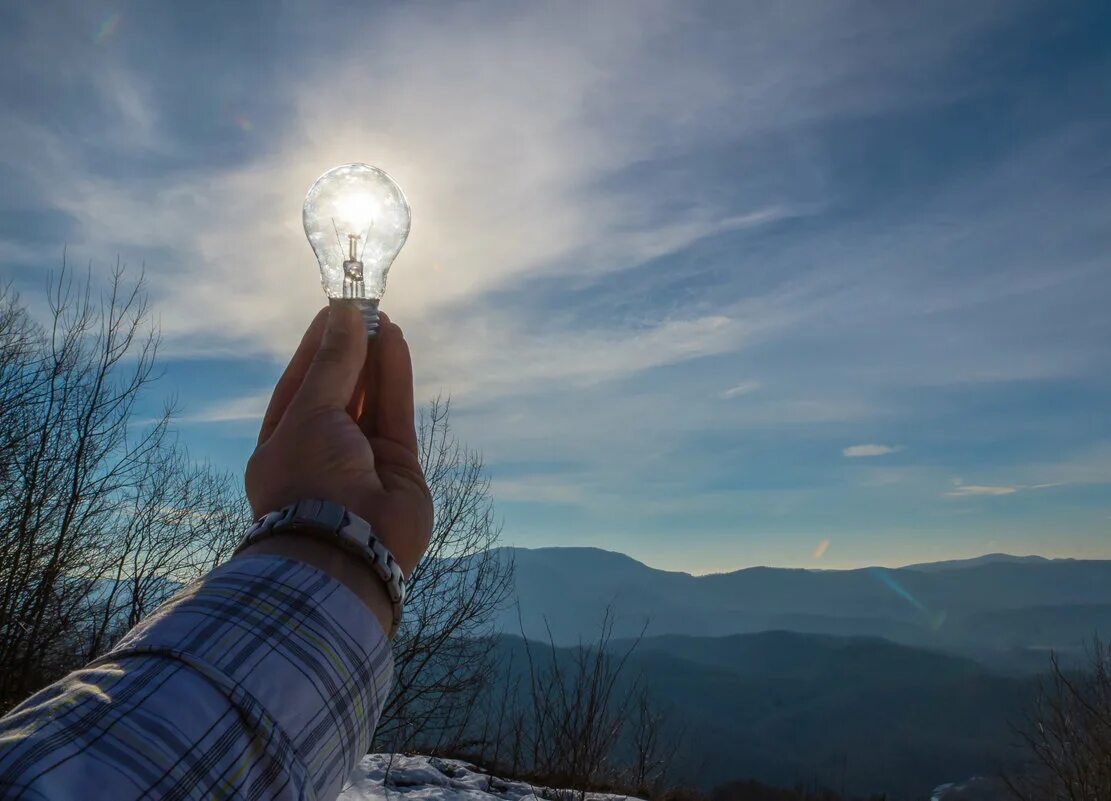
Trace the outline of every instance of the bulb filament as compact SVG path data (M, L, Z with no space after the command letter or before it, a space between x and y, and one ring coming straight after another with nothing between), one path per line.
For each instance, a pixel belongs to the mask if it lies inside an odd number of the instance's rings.
M355 234L348 234L348 257L343 264L344 279L343 292L345 298L363 298L365 291L363 273L363 264L357 253L357 247L360 237Z

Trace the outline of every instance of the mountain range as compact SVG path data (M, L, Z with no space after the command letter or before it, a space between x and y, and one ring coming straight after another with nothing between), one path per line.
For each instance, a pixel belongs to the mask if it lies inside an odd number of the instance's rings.
M829 635L879 637L896 643L966 655L992 667L1019 670L1043 669L1051 649L1077 659L1096 633L1111 633L1111 561L1059 559L992 554L974 559L914 565L900 568L871 567L848 570L816 570L757 567L726 573L697 576L652 568L622 554L593 548L505 549L515 562L517 607L503 609L496 622L499 631L552 642L565 646L595 640L603 614L613 612L616 637L679 635L716 637L776 630Z

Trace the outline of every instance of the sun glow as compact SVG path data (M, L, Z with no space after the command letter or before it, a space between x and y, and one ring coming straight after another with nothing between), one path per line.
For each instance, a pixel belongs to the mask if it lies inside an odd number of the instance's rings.
M352 193L342 197L337 204L337 210L341 219L348 220L373 219L379 210L379 205L374 197L367 193Z

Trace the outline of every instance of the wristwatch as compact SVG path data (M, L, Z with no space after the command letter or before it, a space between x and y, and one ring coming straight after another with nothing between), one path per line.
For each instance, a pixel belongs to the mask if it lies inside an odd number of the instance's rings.
M235 555L249 546L277 534L294 532L324 540L345 550L368 562L374 573L383 581L391 602L393 617L391 634L396 631L401 622L406 591L406 579L392 554L374 535L370 524L341 505L320 499L301 500L260 517L246 533L235 550Z

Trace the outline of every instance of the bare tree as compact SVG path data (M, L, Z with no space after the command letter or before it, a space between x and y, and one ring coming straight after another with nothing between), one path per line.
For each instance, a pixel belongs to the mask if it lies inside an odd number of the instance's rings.
M672 760L678 751L683 735L672 726L667 732L665 716L647 687L642 685L632 700L629 723L630 763L628 767L628 783L639 795L654 796L662 783Z
M613 638L614 620L612 610L607 609L601 622L597 641L588 645L581 643L569 652L556 648L550 629L546 664L533 658L533 647L525 639L525 648L528 664L529 719L526 731L529 754L528 772L555 786L579 788L580 794L605 782L618 782L624 770L617 763L617 749L632 706L642 689L639 677L623 690L620 685L628 661L641 640L639 636L620 651L615 651Z
M193 465L170 433L171 407L151 421L140 421L134 411L154 381L158 336L149 322L141 280L128 286L118 265L101 296L95 293L91 275L78 282L65 268L52 284L46 325L35 324L10 288L0 289L0 523L0 706L5 708L74 665L102 651L119 634L183 581L193 578L226 552L234 530L241 530L246 507L236 480L209 467Z
M1038 697L1025 725L1018 730L1027 758L1025 769L1003 778L1015 796L1024 801L1098 801L1111 798L1111 647L1105 646L1097 637L1091 646L1088 672L1074 672L1063 669L1054 654L1050 676L1042 682Z
M200 578L231 554L249 520L238 479L207 464L192 464L187 452L172 441L158 449L145 464L128 491L131 496L127 514L120 519L110 554L105 554L105 565L110 572L103 591L89 605L97 612L85 637L85 662L93 658L172 595L182 585Z
M433 750L457 743L470 730L478 696L494 672L492 626L494 613L506 600L513 587L513 563L508 553L497 548L501 530L493 512L489 481L481 454L460 444L450 426L450 402L436 398L421 415L419 427L420 456L435 507L435 524L428 552L409 578L405 619L394 641L395 689L386 705L376 735L376 742L396 750L418 745Z
M631 675L630 661L644 634L626 642L614 640L615 620L611 609L605 610L596 640L570 648L557 647L549 629L547 642L539 643L525 639L518 607L522 638L500 636L496 650L499 671L474 706L480 710L467 739L453 743L447 754L476 762L495 774L506 775L536 783L538 796L553 799L583 799L588 791L611 791L663 798L667 793L665 778L682 740L682 732L659 708L642 675Z

